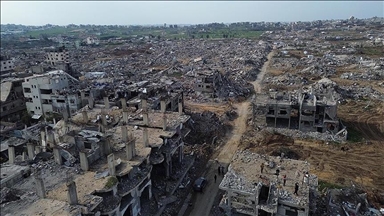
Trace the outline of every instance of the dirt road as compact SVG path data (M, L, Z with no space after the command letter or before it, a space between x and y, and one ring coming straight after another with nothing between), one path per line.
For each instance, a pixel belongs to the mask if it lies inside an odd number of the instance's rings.
M260 93L261 91L261 82L263 79L269 65L269 63L274 54L273 50L272 52L269 53L267 57L268 60L265 62L260 72L257 77L257 79L253 82L250 83L254 86L254 88L256 93Z
M200 194L194 194L192 199L193 203L192 210L185 215L196 216L208 216L213 204L215 197L219 190L219 185L223 177L222 175L218 176L218 168L219 164L227 168L234 154L238 148L242 135L246 132L247 124L247 119L249 115L250 111L250 101L247 101L232 105L237 109L238 117L233 123L233 131L228 136L228 140L225 145L218 149L216 153L213 154L213 158L208 162L204 175L208 180L208 184L204 191L204 193ZM260 84L267 70L268 65L273 53L271 52L268 56L268 61L264 63L260 73L258 75L256 81L252 82L256 92L260 93L261 89ZM215 173L217 176L217 180L215 184L214 177Z
M209 213L214 201L214 199L219 189L219 185L221 181L223 176L218 174L218 163L226 167L228 166L233 156L237 149L242 135L246 130L247 124L248 111L250 102L249 101L238 104L233 104L237 109L238 114L238 118L234 122L234 128L230 135L229 134L229 139L223 147L219 149L219 153L217 158L208 162L204 176L208 179L208 184L204 191L204 193L200 194L196 194L193 198L194 203L192 212L190 212L189 216L200 216L209 215ZM215 173L218 176L216 183L214 181L214 177Z

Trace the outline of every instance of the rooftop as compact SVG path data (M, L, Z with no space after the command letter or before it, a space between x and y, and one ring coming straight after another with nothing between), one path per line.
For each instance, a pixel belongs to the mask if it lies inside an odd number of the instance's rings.
M1 141L0 150L0 152L6 151L8 148L8 146L17 146L22 145L26 143L26 140L15 137L10 137L10 138L3 141Z
M15 177L18 173L27 172L30 168L26 166L22 166L13 164L2 164L1 167L0 171L1 175L0 177L1 181L1 184L8 182L11 179ZM3 185L2 186L3 188Z
M251 194L254 194L258 191L257 186L258 183L268 186L272 184L276 184L278 189L279 199L280 201L284 201L302 206L306 205L309 201L309 187L302 184L305 171L309 171L309 164L305 161L286 159L281 160L281 157L272 157L264 155L260 155L249 151L238 151L233 158L225 176L220 184L220 188L226 190L234 190L240 192ZM310 185L317 185L317 176L311 174L309 178ZM297 181L299 184L299 189L298 196L293 195L294 190L294 186ZM282 181L283 174L287 176L286 186L283 186ZM277 168L280 168L280 174L278 177L275 173ZM263 172L261 173L261 164L265 164Z
M160 147L163 143L163 139L160 138L162 137L171 137L176 133L169 131L165 131L161 129L151 128L147 128L148 134L148 140L149 146L154 147ZM133 135L136 140L135 145L136 143L136 151L138 155L140 155L139 153L140 149L145 149L143 137L143 132L144 128L140 127L131 126L127 126L128 131L130 131ZM107 133L112 134L112 138L114 146L116 144L123 143L122 138L122 133L121 128L123 127L116 127L107 131Z
M184 123L188 121L190 118L190 116L184 114L180 115L179 113L173 112L165 112L167 124L167 129L171 129L172 130L176 129L179 125L180 123ZM164 114L160 111L153 111L148 113L148 127L158 128L162 128L164 120L163 119ZM131 125L145 126L143 120L134 120L128 123Z
M92 195L94 192L99 191L105 189L107 183L110 177L110 176L103 178L95 178L96 172L89 171L81 175L77 176L74 180L76 184L77 195L78 197L78 201L80 205L89 206L95 206L101 202L100 198ZM47 197L51 199L66 202L68 201L67 192L67 184L61 184L58 188L47 192Z
M26 79L24 80L31 79L41 77L48 77L48 76L52 78L64 75L65 76L77 82L78 82L78 80L62 70L53 70L55 71L51 71L43 74L34 74L31 76L23 78Z
M19 213L19 215L60 215L65 216L80 215L81 211L77 206L71 206L66 202L57 200L47 199L39 199Z

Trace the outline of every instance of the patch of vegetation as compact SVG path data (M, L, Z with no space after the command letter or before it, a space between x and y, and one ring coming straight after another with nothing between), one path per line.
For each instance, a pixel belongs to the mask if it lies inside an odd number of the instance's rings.
M340 185L328 182L323 180L319 180L318 183L318 191L323 191L325 188L330 189L339 189L344 188Z
M70 32L75 29L73 28L67 28L63 26L57 26L59 27L55 27L42 30L29 31L24 34L28 35L30 37L39 37L42 35L51 36L55 36L61 34L65 34Z
M240 25L233 25L229 26L222 24L215 24L211 25L190 27L178 27L176 24L168 27L161 27L129 26L131 27L121 26L58 26L27 31L19 35L31 38L47 38L59 35L64 36L68 36L71 38L78 38L82 33L95 34L99 35L100 40L106 40L119 37L127 39L147 37L158 39L171 39L175 40L184 39L213 39L236 38L259 39L264 31L261 30Z
M205 32L199 32L195 34L191 34L190 37L198 39L202 38L207 39L211 39L230 38L242 38L253 39L257 39L262 35L263 31L245 30L241 30L223 29L215 29Z
M31 124L31 117L27 111L26 110L21 114L21 118L20 119L22 123L28 126L32 125Z
M102 36L101 35L100 40L107 40L116 38L119 36L113 35L108 35L104 36Z
M347 137L347 141L354 142L354 143L361 142L363 140L363 136L362 136L361 132L360 132L357 130L351 127L348 127L347 129L348 133Z
M113 187L113 186L117 184L118 180L115 176L111 176L113 177L110 177L105 185L105 189L109 189Z
M357 51L358 54L361 54L371 56L384 56L384 47L382 46L376 46L372 47L367 47L359 48Z
M53 46L58 43L56 43L50 40L43 40L27 41L21 42L17 39L13 39L2 39L0 40L1 44L1 47L12 47L18 49L31 49L37 47L46 47Z
M180 78L183 74L180 72L175 72L171 74L168 74L169 77L173 77Z

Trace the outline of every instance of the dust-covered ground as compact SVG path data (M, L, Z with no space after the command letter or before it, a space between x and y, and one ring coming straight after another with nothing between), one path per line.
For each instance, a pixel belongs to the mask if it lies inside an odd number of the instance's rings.
M339 106L338 115L349 130L349 137L346 143L339 144L316 140L295 139L276 133L270 133L265 130L257 131L251 128L243 136L240 148L249 149L257 153L278 156L283 152L286 156L294 159L307 160L311 165L311 172L317 175L320 181L324 181L334 185L343 186L359 185L368 192L368 197L373 204L379 205L383 205L382 200L376 196L384 191L383 171L384 161L382 160L384 153L384 140L383 125L384 119L382 102L356 101L348 101L344 104Z

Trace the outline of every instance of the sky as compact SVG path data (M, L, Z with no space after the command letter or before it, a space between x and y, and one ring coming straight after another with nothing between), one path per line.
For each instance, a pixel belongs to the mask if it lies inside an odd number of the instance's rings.
M64 25L73 24L118 25L135 25L168 24L201 24L217 22L221 23L244 22L278 22L307 21L331 19L346 19L353 15L356 18L384 17L384 1L17 1L1 0L1 24L46 25L44 24Z

